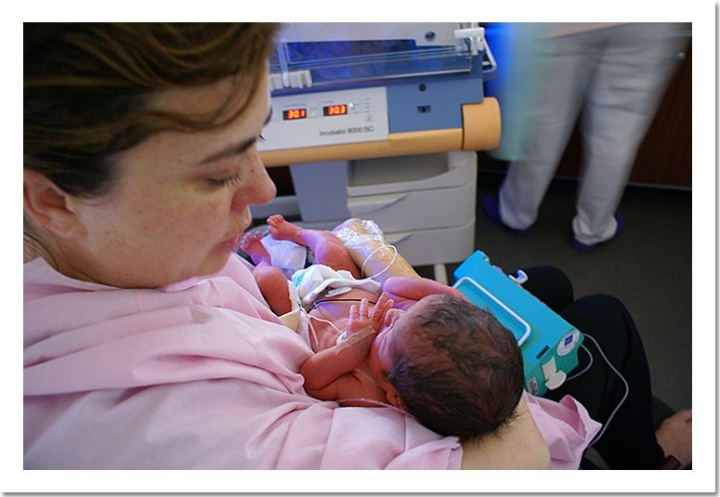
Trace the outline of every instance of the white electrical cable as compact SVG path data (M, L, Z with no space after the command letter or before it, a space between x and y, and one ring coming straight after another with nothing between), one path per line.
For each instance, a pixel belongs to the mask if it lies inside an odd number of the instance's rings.
M587 366L582 370L571 376L567 378L566 377L566 381L569 381L578 377L590 369L590 368L594 362L594 359L591 353L584 345L585 344L581 344L580 347L582 349L587 353L589 358L589 362Z
M591 446L595 444L602 436L617 412L626 399L629 393L629 386L626 380L607 358L596 340L592 336L585 334L584 336L592 340L601 355L610 368L621 380L625 387L625 392L618 404L610 415L600 431L594 438L590 445ZM589 353L592 361L592 356L588 349L584 349ZM579 374L573 376L573 378L578 376ZM585 368L584 372L589 368Z

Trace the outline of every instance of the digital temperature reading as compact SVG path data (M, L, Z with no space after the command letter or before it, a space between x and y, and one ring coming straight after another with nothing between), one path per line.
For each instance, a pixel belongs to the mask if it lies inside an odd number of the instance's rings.
M323 107L323 116L330 116L345 115L348 113L348 109L347 105L343 104L339 104L333 105Z
M307 117L307 112L306 108L297 108L293 109L283 110L283 120L290 120L303 119Z

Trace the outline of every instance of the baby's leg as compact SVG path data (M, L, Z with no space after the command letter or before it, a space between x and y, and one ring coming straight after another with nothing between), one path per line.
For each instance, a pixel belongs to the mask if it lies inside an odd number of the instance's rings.
M247 254L249 255L255 265L259 265L261 263L271 264L271 257L267 250L261 241L264 235L261 232L258 231L246 234L243 238L240 244L240 248Z
M288 312L292 309L287 279L281 270L271 266L271 257L261 241L263 234L259 232L255 232L246 234L241 242L240 247L243 251L249 255L256 266L253 270L253 274L262 294L275 314L282 315Z
M360 271L340 239L330 232L303 228L286 221L281 215L273 215L267 219L269 232L276 240L287 240L309 248L313 254L315 262L326 265L336 270L348 270L356 279L361 277Z
M290 299L289 282L281 270L273 267L263 261L253 270L253 274L262 294L272 310L276 315L280 316L289 312L292 310L292 304Z
M391 245L387 243L380 228L373 222L352 217L336 227L332 232L344 245L357 266L362 270L365 276L371 277L382 284L391 276L410 276L415 277L419 276L415 270L401 254Z

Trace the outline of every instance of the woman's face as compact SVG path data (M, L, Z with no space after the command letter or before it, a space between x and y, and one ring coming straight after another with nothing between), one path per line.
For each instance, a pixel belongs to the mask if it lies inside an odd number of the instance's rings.
M269 97L264 77L246 110L230 125L217 131L198 133L165 132L157 134L120 156L117 181L111 192L98 199L87 200L72 198L73 206L82 223L83 231L64 246L60 270L73 277L120 287L156 287L200 275L213 273L221 269L251 223L250 204L267 204L275 195L275 187L260 160L256 145L269 114ZM164 110L199 112L214 108L225 96L229 82L225 80L201 89L168 91L156 97L152 106Z

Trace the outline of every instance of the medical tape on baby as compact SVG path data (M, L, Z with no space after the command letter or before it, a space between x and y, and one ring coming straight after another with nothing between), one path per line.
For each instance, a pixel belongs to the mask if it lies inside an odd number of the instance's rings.
M337 344L335 348L336 354L340 354L343 350L363 340L369 336L373 335L375 331L372 326L368 326L349 335L347 330L339 336L337 340Z
M395 261L397 257L397 251L395 247L386 243L384 235L381 229L374 221L368 220L362 220L357 222L344 225L340 230L334 230L334 234L342 241L346 248L363 252L370 248L371 245L379 243L380 245L365 257L363 264L361 266L361 274L365 277L365 268L368 262L376 252L386 247L391 247L395 252L391 261L386 268L372 276L376 276L390 267Z
M367 241L378 241L384 244L384 234L378 225L374 221L368 220L363 220L355 224L350 224L337 231L334 231L335 235L343 242L346 247L351 248L359 248L367 245Z

